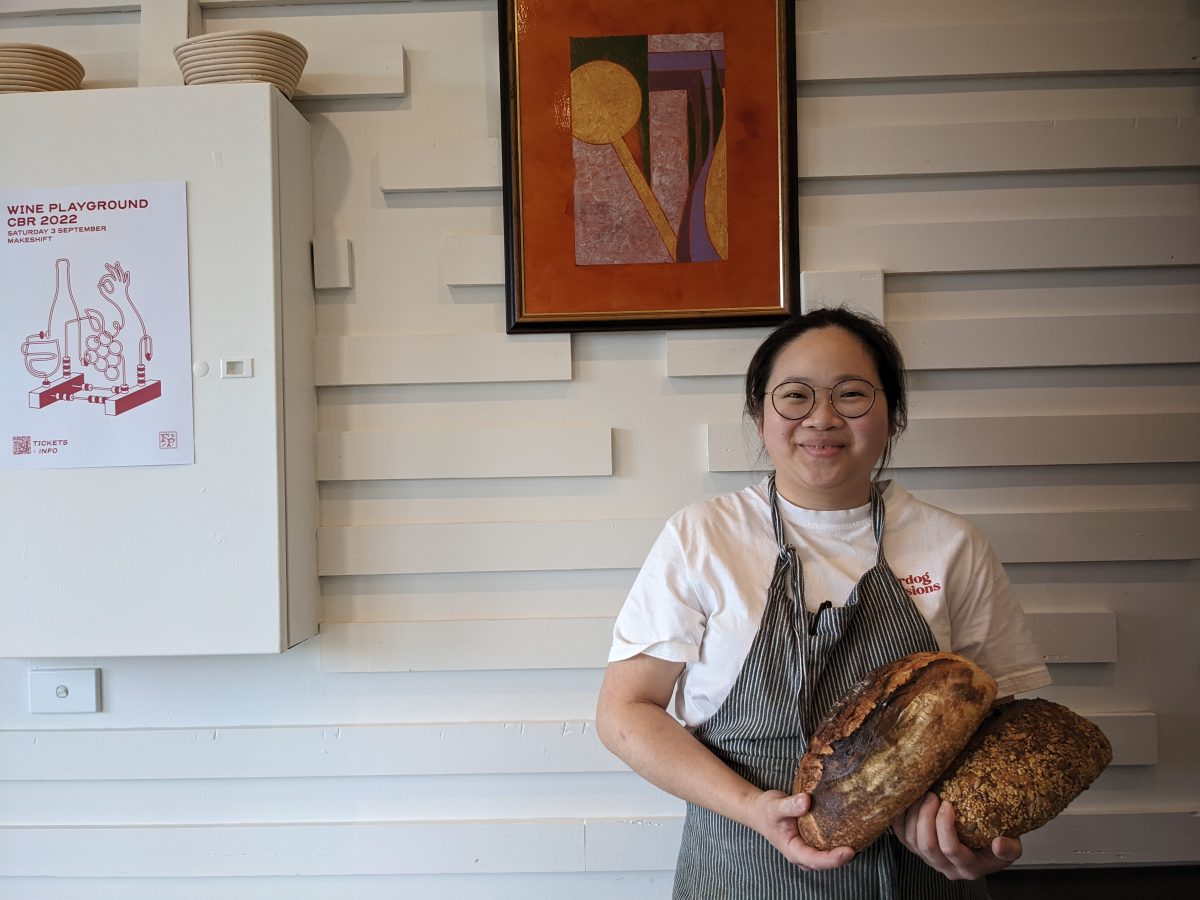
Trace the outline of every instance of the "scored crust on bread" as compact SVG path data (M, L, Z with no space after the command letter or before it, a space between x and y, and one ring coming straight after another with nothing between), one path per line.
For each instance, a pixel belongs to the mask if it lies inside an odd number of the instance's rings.
M858 851L869 845L910 805L925 792L961 750L990 709L997 690L996 682L975 663L955 653L915 653L880 667L861 679L833 708L817 728L799 765L792 791L812 794L811 810L796 820L801 837L811 846L824 850L847 845Z
M1064 706L1040 699L1026 699L1003 705L988 717L932 790L955 807L956 829L963 844L976 849L987 848L996 836L1015 837L1045 825L1094 781L1113 759L1110 742L1096 725Z

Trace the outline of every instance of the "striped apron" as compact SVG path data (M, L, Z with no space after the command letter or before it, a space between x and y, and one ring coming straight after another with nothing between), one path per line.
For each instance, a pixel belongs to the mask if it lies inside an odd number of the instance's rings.
M876 564L862 576L843 607L822 606L815 614L805 608L801 567L794 548L785 541L773 476L769 488L774 533L779 552L762 621L742 668L727 698L713 716L695 730L695 736L737 773L764 790L775 789L790 793L798 763L807 746L807 738L833 704L870 670L909 653L939 650L927 623L890 570L883 553L884 504L878 486L872 485L871 510L877 550ZM678 900L819 898L823 900L955 900L988 897L984 881L949 881L903 847L889 830L840 870L806 871L794 865L753 830L702 807L688 803L673 895Z

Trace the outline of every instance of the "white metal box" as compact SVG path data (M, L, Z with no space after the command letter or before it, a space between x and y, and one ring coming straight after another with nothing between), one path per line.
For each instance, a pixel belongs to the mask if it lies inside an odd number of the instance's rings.
M0 656L29 658L275 653L316 634L318 594L316 570L315 396L312 365L314 315L311 268L312 199L309 124L277 90L264 83L0 95L0 189L170 181L187 182L195 464L16 471L0 469ZM221 360L243 360L245 377L221 378Z

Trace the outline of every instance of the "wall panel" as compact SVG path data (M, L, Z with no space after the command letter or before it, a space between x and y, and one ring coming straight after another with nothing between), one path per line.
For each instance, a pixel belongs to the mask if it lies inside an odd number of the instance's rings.
M1141 74L1058 75L1028 75L989 79L985 91L978 80L951 78L863 85L840 82L806 82L799 85L798 113L806 129L875 127L1056 121L1068 124L1091 120L1194 117L1195 82L1185 74Z
M502 335L375 335L318 337L316 344L316 377L318 385L465 383L509 381L569 380L571 376L570 337L565 335L506 337Z
M902 351L907 366L913 370L1170 364L1200 362L1200 312L1107 312L1102 314L978 316L971 295L937 296L939 307L915 316L917 300L907 292L887 295L887 323ZM667 374L673 377L742 376L765 331L761 330L730 330L726 331L680 332L667 335ZM993 297L995 302L1009 307L1029 295L1028 302L1067 303L1072 300L1067 291L1012 290ZM1111 297L1112 305L1141 302L1158 293L1144 290ZM961 299L963 307L956 318L945 317L955 299ZM893 318L892 309L911 317Z
M1118 415L1038 415L1022 416L984 415L976 417L913 418L896 447L895 468L995 466L1071 465L1114 463L1200 462L1200 413L1124 413ZM752 471L755 467L744 424L713 424L709 426L709 458L711 471Z
M817 226L801 226L801 259L812 260L812 269L859 270L874 265L888 272L955 272L1069 268L1189 265L1200 264L1200 215L1164 215L1160 216L1110 216L1090 218L1056 218L995 221L912 222Z
M322 575L356 575L437 572L461 572L637 568L663 525L659 519L536 522L482 522L323 527L318 531L318 572Z
M218 872L233 876L309 876L661 870L673 867L683 820L679 818L455 823L350 823L303 825L197 826L166 829L136 828L7 829L6 839L16 853L10 868L16 877L122 877L135 870L149 878L210 876ZM1086 854L1090 864L1141 864L1169 861L1188 851L1200 835L1200 822L1185 813L1062 815L1026 841L1026 864L1046 864L1063 857L1081 859Z
M226 779L515 774L623 771L623 765L602 748L589 721L447 722L373 725L214 728L114 729L43 731L7 731L0 734L0 754L6 779L22 781L57 781Z
M963 173L1179 167L1192 166L1200 155L1200 128L1195 118L1172 117L1155 119L1115 119L1027 121L801 129L798 160L801 177L820 178L859 176L953 174Z
M322 626L322 670L330 672L419 671L592 668L602 668L607 658L607 647L612 637L612 619L563 618L528 620L521 619L411 623L330 624Z
M1197 37L1197 23L1184 19L1178 23L1132 21L978 25L874 28L870 22L862 22L857 29L844 31L808 31L806 17L800 12L797 45L797 70L800 81L933 78L1041 73L1131 72L1197 69L1194 48Z
M399 432L320 432L317 437L317 476L320 481L354 480L506 477L595 476L612 474L612 430L598 426L587 428L475 429Z
M284 895L292 900L326 900L331 896L352 896L358 900L391 900L408 895L429 900L460 900L465 897L487 897L491 900L527 900L531 897L570 897L580 900L611 900L614 880L618 883L622 900L653 900L669 893L673 875L670 871L624 872L615 878L612 872L586 873L514 873L479 875L367 876L264 877L222 878L222 894L242 900L273 900ZM174 900L211 900L213 886L210 878L141 879L124 877L96 879L51 877L10 879L13 892L25 900L76 900L85 893L89 900L123 900L143 894L157 898L170 897Z

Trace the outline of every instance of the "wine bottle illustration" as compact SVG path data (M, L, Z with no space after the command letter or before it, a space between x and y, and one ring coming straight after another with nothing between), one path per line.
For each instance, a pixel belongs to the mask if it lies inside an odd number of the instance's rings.
M69 332L75 330L75 354L78 359L78 323L80 319L79 308L72 289L70 259L58 258L55 264L55 287L44 329L35 334L28 335L21 348L27 371L32 375L42 379L43 385L49 385L53 377L62 371L64 377L69 377L71 370L71 347L69 343Z

